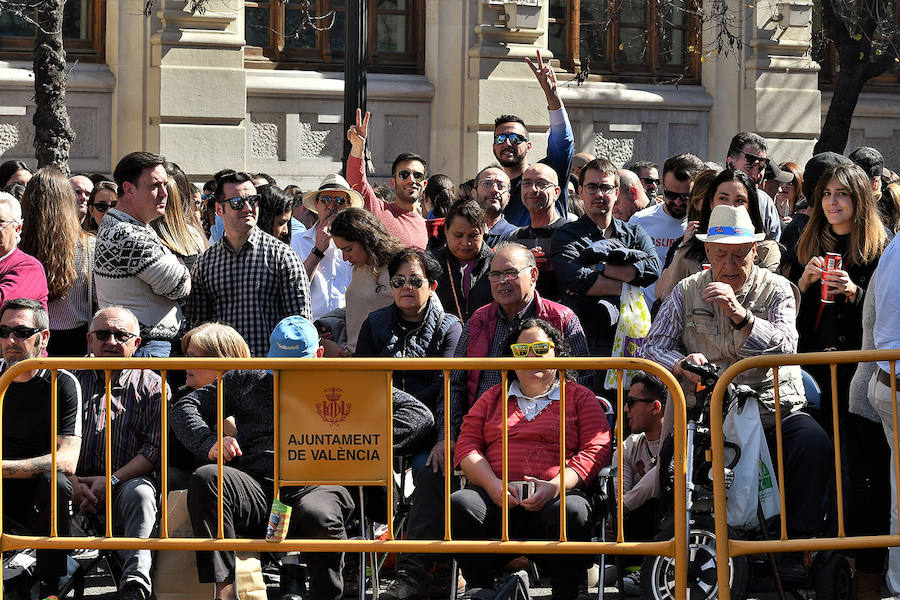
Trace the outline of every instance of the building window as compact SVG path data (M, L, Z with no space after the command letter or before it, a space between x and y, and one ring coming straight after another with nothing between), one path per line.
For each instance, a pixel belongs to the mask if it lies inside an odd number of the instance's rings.
M832 89L837 80L839 69L837 51L826 30L821 10L817 4L813 16L812 58L820 64L819 81L821 89ZM882 40L884 34L888 37L896 31L900 30L900 0L896 2L885 2L883 7L885 11L881 16L884 23L884 29L876 31L876 39ZM895 88L900 84L900 64L895 60L890 68L884 73L879 76L869 80L865 85L866 89L874 90L883 89L888 86ZM859 12L855 11L850 12L849 16L858 16L864 9L860 7ZM889 40L885 40L885 46L889 45Z
M549 47L565 68L576 72L584 70L607 81L699 83L700 53L694 50L701 47L700 22L694 0L672 0L664 2L640 0L549 0Z
M64 46L68 60L76 59L91 62L100 62L104 61L105 11L105 3L101 0L69 0L64 4L63 29ZM20 59L30 60L33 56L35 35L35 26L29 21L7 11L0 11L0 58L13 60ZM30 19L36 19L36 15L32 14Z
M345 50L345 18L348 0L245 0L245 55L249 66L275 66L279 68L319 68L329 70L342 70ZM424 0L361 0L367 2L369 67L373 71L385 71L407 73L420 73L424 71Z

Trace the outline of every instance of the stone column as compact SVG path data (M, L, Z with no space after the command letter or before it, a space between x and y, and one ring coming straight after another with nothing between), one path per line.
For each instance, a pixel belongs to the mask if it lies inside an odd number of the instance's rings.
M246 77L243 64L244 26L242 6L220 0L211 0L203 14L192 14L184 0L157 0L164 3L158 13L159 27L150 39L150 67L146 82L147 148L157 150L171 160L179 163L189 176L205 177L224 167L244 168L246 160Z
M703 63L702 82L714 100L710 115L710 159L724 161L731 137L738 131L755 131L770 141L770 151L779 162L791 159L803 163L809 157L820 130L820 93L818 89L818 65L811 60L809 53L812 25L812 0L762 0L754 4L730 0L737 30L741 35L744 47L734 55L716 57ZM712 40L706 39L704 43L708 51ZM711 32L712 27L705 27L705 33Z

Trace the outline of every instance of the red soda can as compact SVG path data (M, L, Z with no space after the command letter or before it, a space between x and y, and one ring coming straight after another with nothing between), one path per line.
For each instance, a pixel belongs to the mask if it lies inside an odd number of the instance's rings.
M830 292L825 282L824 275L833 270L840 270L842 267L842 261L841 254L830 252L825 254L825 265L823 271L823 277L821 289L821 302L826 303L834 303L834 293Z

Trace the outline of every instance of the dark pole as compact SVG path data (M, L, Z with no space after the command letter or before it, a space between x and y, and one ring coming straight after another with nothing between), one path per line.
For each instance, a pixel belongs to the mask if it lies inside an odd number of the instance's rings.
M344 133L356 123L356 111L358 107L365 115L366 105L368 48L367 37L368 30L367 5L367 0L349 0L347 4L345 25L344 106ZM350 151L350 144L345 136L343 146L343 170L346 175L346 166Z

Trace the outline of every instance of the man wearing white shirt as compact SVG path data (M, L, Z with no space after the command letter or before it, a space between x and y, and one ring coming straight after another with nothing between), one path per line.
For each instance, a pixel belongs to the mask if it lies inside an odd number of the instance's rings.
M663 165L663 202L652 205L632 215L629 223L639 225L650 235L661 263L664 264L668 250L684 233L686 226L686 215L694 179L704 167L703 161L689 152L668 158ZM655 282L642 290L649 308L655 300Z
M335 309L345 306L345 291L352 277L352 266L344 260L331 239L330 226L335 215L341 210L349 206L363 207L363 200L359 193L351 189L345 179L339 175L333 174L326 177L317 190L303 194L303 205L309 210L318 214L319 219L315 226L292 236L291 247L303 261L310 283L310 298L313 321Z

